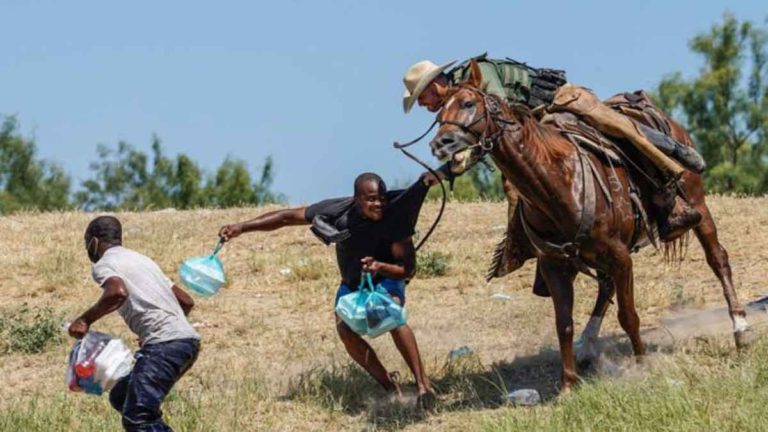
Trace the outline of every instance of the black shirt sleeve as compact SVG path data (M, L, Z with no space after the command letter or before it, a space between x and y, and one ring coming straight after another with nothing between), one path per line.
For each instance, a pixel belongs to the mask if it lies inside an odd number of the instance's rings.
M411 236L415 233L415 227L421 207L429 189L429 187L420 179L392 200L388 209L389 229L389 238L393 241L398 241Z
M335 219L349 209L353 202L351 198L336 198L332 199L327 199L311 205L305 208L305 219L311 223L316 216L320 215L325 216L331 219Z

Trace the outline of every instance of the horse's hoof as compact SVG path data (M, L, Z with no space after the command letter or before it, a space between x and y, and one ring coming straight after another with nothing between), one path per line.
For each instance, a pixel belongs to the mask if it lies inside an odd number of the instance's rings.
M566 400L572 393L572 389L570 385L566 386L561 386L561 387L560 391L556 397L556 400L559 402Z
M577 359L577 368L580 373L589 373L596 372L598 368L598 362L596 357L586 356L580 359Z
M586 341L580 338L574 344L576 355L575 357L577 368L580 372L584 371L589 372L593 372L597 370L598 364L598 359L600 355L594 340Z
M739 332L734 332L734 336L737 349L740 350L747 349L754 341L755 335L751 329L748 328Z

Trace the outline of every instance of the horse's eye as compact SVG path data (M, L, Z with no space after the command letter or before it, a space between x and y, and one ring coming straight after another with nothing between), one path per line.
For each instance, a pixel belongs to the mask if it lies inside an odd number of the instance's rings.
M471 100L463 101L461 105L463 109L469 109L474 107L475 106L475 102Z

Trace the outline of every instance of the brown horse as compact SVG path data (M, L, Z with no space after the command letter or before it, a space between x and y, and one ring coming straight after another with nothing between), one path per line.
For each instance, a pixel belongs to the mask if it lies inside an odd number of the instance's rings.
M540 123L526 110L511 109L497 98L485 94L479 89L482 79L479 67L473 61L468 81L451 90L438 117L439 129L431 143L433 154L440 159L448 159L470 148L476 152L489 154L506 179L517 188L522 202L521 211L528 238L535 247L541 273L553 300L563 368L562 390L567 391L577 380L573 341L574 331L572 316L574 291L572 283L579 272L594 269L602 276L599 293L593 315L582 336L582 342L589 344L596 340L602 318L615 291L617 298L619 322L628 335L636 356L644 355L645 350L639 331L639 319L634 305L633 264L630 254L631 243L639 237L650 235L644 226L635 223L635 211L629 191L630 179L626 168L622 166L611 167L601 159L576 147L552 126ZM726 251L719 243L713 219L705 203L702 181L699 175L687 171L684 177L683 189L690 203L704 216L694 231L705 252L709 265L720 280L732 320L737 346L746 344L748 327L744 310L736 297ZM678 125L673 123L673 138L691 146L690 136ZM611 185L610 190L598 187L601 183Z

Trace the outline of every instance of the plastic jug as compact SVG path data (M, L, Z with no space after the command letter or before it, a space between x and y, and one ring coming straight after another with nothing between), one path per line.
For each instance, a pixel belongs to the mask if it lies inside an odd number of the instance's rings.
M223 246L223 239L220 239L211 254L207 256L188 259L181 264L178 271L181 282L192 291L205 297L214 296L226 281L222 262L215 256Z

